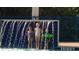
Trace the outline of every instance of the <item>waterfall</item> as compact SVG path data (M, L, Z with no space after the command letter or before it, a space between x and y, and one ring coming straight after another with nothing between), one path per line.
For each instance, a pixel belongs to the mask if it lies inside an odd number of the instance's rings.
M13 22L11 21L7 22L9 23L8 27L9 25L8 29L5 30L8 30L6 41L5 43L6 47L9 47L11 34L12 32L12 28Z
M10 34L10 38L8 47L10 47L11 43L11 40L12 36L15 23L14 20L11 25L11 27L10 31L11 29Z
M5 22L4 20L1 30L1 39L0 37L1 41L1 45L2 47L5 46L6 42L5 44L6 40L5 34L7 26L9 22L10 21L6 21L6 24ZM5 25L3 24L5 23ZM7 36L7 35L6 34L6 36ZM5 42L4 43L4 41L5 41Z
M17 29L15 37L15 41L14 42L13 47L17 47L16 48L18 47L18 43L20 39L23 26L24 26L24 22L21 21L21 23L17 25Z
M0 36L0 45L1 47L1 43L3 36L4 29L5 27L6 21L4 21L1 27Z
M45 31L46 32L45 36L47 36L49 24L50 24L50 21L48 22L47 23ZM46 42L47 38L45 38L44 49L46 49L47 43L46 44L47 40Z
M43 35L44 29L44 20L42 23L42 31L41 29ZM43 44L42 41L43 43L43 38L41 38L40 48L42 48Z
M21 32L21 36L18 42L18 47L22 47L23 46L24 48L24 44L19 44L22 43L23 40L25 44L25 41L23 37L25 36L23 36L24 34L24 30L26 30L27 21L26 23L25 21L23 28Z
M52 22L52 33L54 36L54 22ZM53 40L52 45L54 49L54 37L51 39Z
M27 41L27 38L24 37L26 36L25 32L31 24L33 29L34 29L35 25L34 27L35 23L34 25L35 22L31 21L24 21L20 20L22 21L15 20L11 21L13 20L3 20L2 27L1 25L0 38L0 46L6 48L4 47L9 48L25 48L27 43L29 43L24 40L26 39ZM47 34L49 31L50 26L48 25L51 25L52 26L51 33L54 34L54 26L53 22L49 21L43 21L41 22L42 30L42 35L45 31L46 33L45 32L46 37L48 34ZM47 45L47 38L45 37L46 38L41 38L40 48L44 47L42 48L47 49L46 47ZM54 42L54 38L52 38L53 42L52 43ZM42 42L44 41L44 45ZM45 47L42 46L43 44L44 46ZM54 49L54 44L53 47ZM44 39L45 40L43 40L43 39Z

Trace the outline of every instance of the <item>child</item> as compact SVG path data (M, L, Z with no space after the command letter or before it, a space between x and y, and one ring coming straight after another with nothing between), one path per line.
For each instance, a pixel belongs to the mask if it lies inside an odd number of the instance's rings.
M33 32L31 27L29 27L28 30L28 48L32 48L32 44L33 36Z
M36 23L35 32L35 38L36 44L36 48L39 49L39 44L40 38L41 34L40 36L41 32L40 25L39 23Z

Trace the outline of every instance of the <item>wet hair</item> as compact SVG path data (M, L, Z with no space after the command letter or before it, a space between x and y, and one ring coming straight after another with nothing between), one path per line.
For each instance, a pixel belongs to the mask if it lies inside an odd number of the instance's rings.
M28 30L29 28L32 29L31 25L30 27L29 25Z

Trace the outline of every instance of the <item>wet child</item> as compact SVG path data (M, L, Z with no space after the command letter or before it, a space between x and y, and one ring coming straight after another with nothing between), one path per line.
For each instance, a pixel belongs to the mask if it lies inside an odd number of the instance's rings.
M28 32L28 48L32 48L32 46L33 34L32 27L29 27L28 30L27 34Z
M39 45L41 35L41 31L40 24L38 23L36 23L35 32L35 36L36 48L39 49L39 47L40 43Z

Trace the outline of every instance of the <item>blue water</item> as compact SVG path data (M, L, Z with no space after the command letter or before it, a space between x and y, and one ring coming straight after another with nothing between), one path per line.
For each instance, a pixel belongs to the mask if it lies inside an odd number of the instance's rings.
M3 21L1 28L2 29L0 38L1 40L1 47L4 48L28 48L28 44L27 35L26 36L25 32L28 27L28 26L32 26L32 27L34 31L35 23L34 22L30 22L18 21ZM46 26L44 22L41 22L41 26L40 27L42 30L42 32L46 30L44 29L48 28L48 32L52 34L54 34L54 26L51 21L49 24L47 22ZM54 45L53 43L54 41L52 38L48 43L48 47L49 49L54 48L53 44ZM41 49L44 49L45 44L46 44L44 40L40 41L41 44L40 45ZM35 41L33 38L32 46L33 44L32 48L35 48ZM47 27L47 26L48 26L49 27Z

